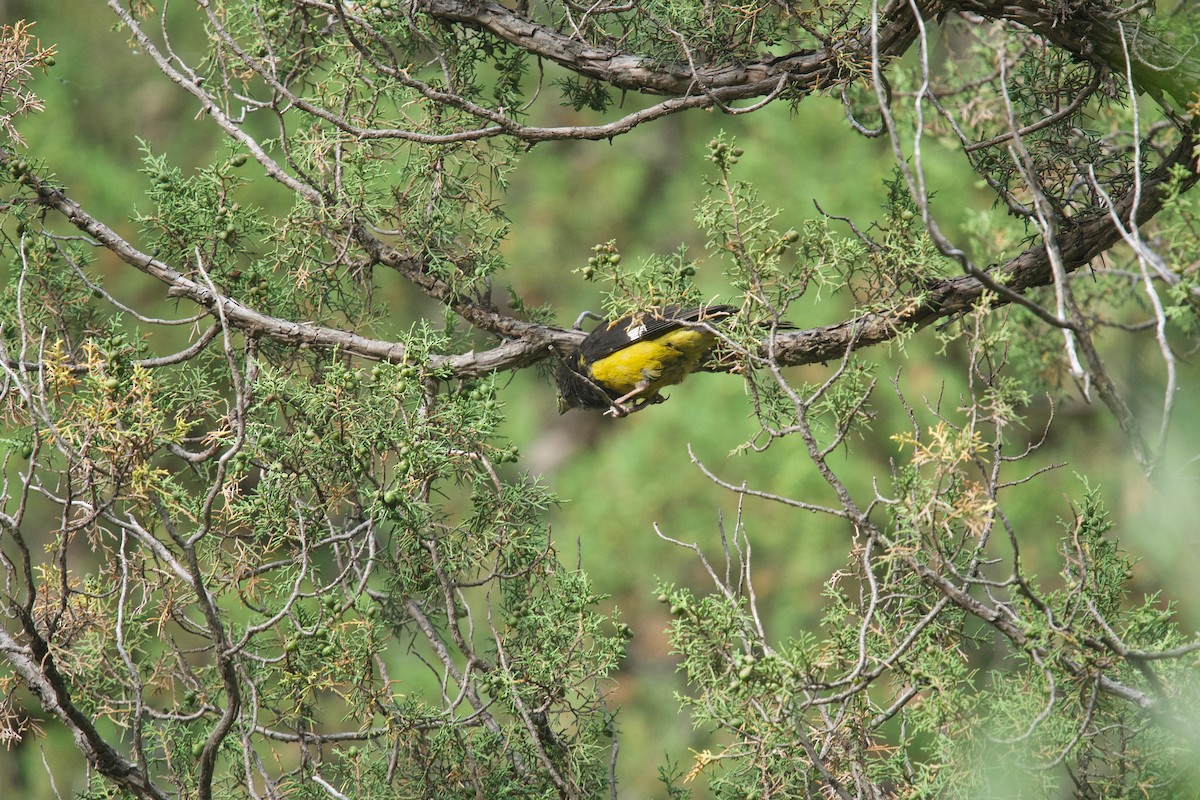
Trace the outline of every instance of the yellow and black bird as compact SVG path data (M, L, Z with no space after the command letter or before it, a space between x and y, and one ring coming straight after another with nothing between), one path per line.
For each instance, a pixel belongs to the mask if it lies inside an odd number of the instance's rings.
M737 310L733 305L708 305L683 309L677 306L667 306L634 313L610 322L601 322L582 342L576 352L566 357L556 369L560 414L572 408L605 409L613 416L622 416L664 399L660 393L665 387L679 383L696 368L718 341L710 323L727 318ZM635 400L633 407L624 405Z

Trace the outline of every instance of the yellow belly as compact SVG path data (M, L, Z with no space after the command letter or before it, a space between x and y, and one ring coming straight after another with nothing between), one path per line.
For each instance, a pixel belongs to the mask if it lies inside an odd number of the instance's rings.
M644 396L649 397L657 393L661 388L681 382L698 364L701 359L715 343L715 336L705 331L691 328L681 328L649 341L641 341L623 348L591 365L593 380L607 389L622 395L629 393L642 386L647 387Z

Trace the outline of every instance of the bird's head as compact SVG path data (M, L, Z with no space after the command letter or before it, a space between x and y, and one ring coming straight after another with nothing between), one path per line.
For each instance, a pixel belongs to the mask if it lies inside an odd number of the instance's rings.
M611 405L611 398L591 381L575 372L564 359L558 364L555 374L558 396L558 407L560 415L573 408L598 409L608 409Z

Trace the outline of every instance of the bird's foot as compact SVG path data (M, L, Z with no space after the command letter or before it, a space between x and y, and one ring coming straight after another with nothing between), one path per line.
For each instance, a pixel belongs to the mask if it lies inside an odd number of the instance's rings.
M622 402L623 398L611 402L610 407L603 413L614 418L619 418L624 417L641 410L647 406L654 405L665 402L667 398L659 394L656 394L652 396L644 398L630 405L628 405Z
M604 413L607 416L615 418L621 418L627 416L637 409L628 407L623 404L614 402L610 406Z

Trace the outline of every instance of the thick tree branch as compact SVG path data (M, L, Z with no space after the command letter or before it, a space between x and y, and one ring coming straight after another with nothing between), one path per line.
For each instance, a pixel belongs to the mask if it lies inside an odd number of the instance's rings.
M1164 95L1169 95L1181 110L1196 102L1200 81L1200 48L1194 44L1183 50L1168 37L1149 28L1141 18L1123 19L1103 2L1054 3L1034 2L1012 2L1008 0L954 0L951 5L958 11L976 14L990 19L1003 20L1023 26L1057 47L1122 75L1126 72L1125 40L1129 42L1129 65L1136 88L1150 94L1161 103Z
M767 95L783 79L801 92L821 88L849 75L845 65L864 62L869 54L869 33L863 29L825 49L800 51L747 64L731 63L694 66L685 62L666 62L566 35L490 0L420 0L415 7L438 20L482 29L507 42L577 73L621 89L679 97L705 92L722 101ZM950 9L1024 26L1059 48L1118 72L1126 71L1122 38L1128 38L1136 86L1161 100L1164 94L1171 96L1181 109L1194 102L1200 81L1200 48L1181 49L1168 37L1148 29L1136 19L1125 22L1103 3L1042 3L999 0L951 0L945 3L922 0L918 5L926 18ZM917 29L908 0L891 0L880 9L879 54L887 59L903 54L913 42Z
M406 351L399 343L365 337L351 332L262 314L184 275L179 270L139 250L91 215L63 192L29 176L40 203L54 209L126 263L168 285L170 295L186 298L215 314L219 305L229 324L246 335L343 352L373 360L402 362ZM494 371L524 367L573 348L584 337L582 332L522 321L455 294L448 286L427 273L420 262L393 250L359 227L356 237L374 260L397 270L425 293L451 307L473 325L507 340L490 350L431 358L429 365L462 377L477 377ZM987 290L974 276L962 275L929 284L922 301L894 314L871 313L825 327L781 333L776 336L774 355L781 365L813 364L840 358L848 348L855 350L889 341L903 332L921 328L975 307ZM1122 236L1108 214L1099 214L1059 232L1059 244L1066 271L1073 272L1119 242ZM1051 284L1053 277L1045 247L1039 241L1014 258L987 273L1016 293ZM1190 188L1198 178L1193 138L1183 140L1168 159L1146 177L1136 218L1144 223L1162 208L1162 188L1175 167L1184 167L1190 172L1183 188ZM1116 202L1116 217L1128 220L1135 197L1131 194ZM0 168L6 167L10 156L0 151ZM1011 301L993 296L991 305L1004 305Z
M21 646L0 628L0 648L7 663L37 697L42 707L60 720L73 735L76 746L94 768L111 781L135 797L165 800L169 796L146 779L141 769L118 752L102 737L91 720L83 714L73 701L66 680L58 670L47 643L41 636L33 619L23 610L18 610L30 647Z
M718 64L693 67L687 62L666 62L643 55L623 52L605 45L594 45L540 24L490 0L418 0L416 8L438 20L482 29L535 55L554 62L574 72L618 88L671 96L709 94L712 100L727 101L762 96L773 92L782 79L802 92L828 86L849 74L848 65L865 63L870 55L870 30L866 26L831 47L813 51L801 51L748 64ZM887 59L903 54L915 39L917 27L906 0L889 0L880 14L886 21L879 29L879 53Z
M245 335L324 349L332 349L374 360L400 363L407 357L403 344L365 337L351 332L307 322L294 321L263 314L187 275L163 261L140 250L88 212L63 192L31 174L26 177L39 203L60 213L66 220L124 262L167 285L169 296L190 300L215 315L223 314L227 323ZM383 244L360 227L356 230L360 241L376 261L394 269L428 295L448 305L476 327L510 340L488 351L430 358L429 366L446 368L456 375L472 377L528 365L542 359L555 350L568 350L581 340L584 333L522 321L455 294L447 284L429 275L423 264ZM0 169L7 168L13 156L0 149Z
M782 365L801 365L838 359L849 349L858 349L891 340L904 331L919 329L972 308L981 301L987 290L973 275L961 275L932 283L927 288L924 302L894 314L872 313L826 327L778 334L774 354ZM1058 244L1066 273L1075 271L1121 241L1121 233L1108 214L1098 214L1058 231ZM1164 197L1162 189L1176 167L1183 167L1189 172L1182 189L1192 188L1198 178L1195 140L1191 135L1185 137L1166 160L1145 178L1135 217L1143 224L1161 209ZM1052 267L1045 245L1039 240L1018 256L988 271L991 278L1017 293L1053 283ZM1130 193L1116 202L1114 214L1120 219L1130 219L1136 194ZM1012 302L1003 297L993 297L988 300L994 307Z

